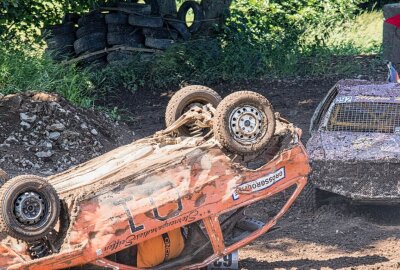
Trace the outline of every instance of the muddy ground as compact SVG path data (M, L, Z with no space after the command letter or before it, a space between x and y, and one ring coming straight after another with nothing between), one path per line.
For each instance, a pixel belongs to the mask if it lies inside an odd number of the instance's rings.
M400 207L391 207L364 205L352 205L338 197L329 204L325 205L313 214L303 214L299 205L299 200L276 226L280 228L265 235L239 251L240 261L239 266L243 269L392 269L400 269ZM275 110L303 129L303 143L309 138L308 129L310 119L317 104L339 78L330 77L314 79L290 78L280 81L260 81L237 84L231 83L225 83L210 86L224 96L236 90L252 90L263 94L271 101ZM139 91L134 94L125 94L114 98L113 103L123 105L128 113L122 118L129 121L130 129L134 131L136 139L149 135L164 127L164 111L169 98L177 88L169 92ZM370 71L355 77L364 79L379 80L385 79L385 70L381 69L377 73ZM256 206L258 217L262 218L271 213L271 203L263 202Z
M301 199L297 202L277 225L280 229L267 234L248 246L239 251L240 261L239 266L243 269L390 269L400 269L400 206L391 206L352 205L340 198L335 198L330 204L322 206L315 214L303 214L299 204ZM282 81L260 81L237 85L233 84L223 84L211 86L224 96L235 90L251 90L264 94L272 103L275 110L303 129L303 143L309 138L308 129L310 119L318 103L339 78L332 78L310 79L295 78ZM137 93L129 99L125 99L131 112L132 119L131 126L135 131L137 137L142 137L150 134L164 127L164 109L172 92L159 93L142 91ZM381 69L377 73L371 72L355 77L372 80L384 80L386 75L385 70ZM258 213L268 213L270 205L266 202L259 205Z

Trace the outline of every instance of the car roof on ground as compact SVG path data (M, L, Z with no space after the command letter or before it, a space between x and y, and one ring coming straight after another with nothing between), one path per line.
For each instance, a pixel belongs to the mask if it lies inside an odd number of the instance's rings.
M335 86L337 90L337 96L369 96L390 97L400 97L400 84L396 83L378 82L373 82L365 80L353 80L348 79L344 80L340 80Z

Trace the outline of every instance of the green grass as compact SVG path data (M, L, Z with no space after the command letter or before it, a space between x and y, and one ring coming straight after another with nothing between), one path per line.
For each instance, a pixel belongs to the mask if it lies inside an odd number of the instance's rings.
M90 79L89 72L82 70L78 70L75 66L71 66L56 64L48 58L44 56L41 50L33 52L27 48L15 50L7 50L5 46L1 46L0 57L0 93L4 95L14 93L30 91L35 92L39 91L54 92L60 94L72 102L81 106L88 107L93 106L94 100L91 96L94 87Z
M262 78L276 78L300 76L307 76L311 77L335 75L345 76L362 72L366 67L372 69L379 61L379 57L369 62L356 60L352 61L344 57L365 54L379 54L381 50L382 28L382 12L369 12L361 14L354 19L329 31L331 35L321 44L317 45L306 42L309 37L304 36L296 46L289 45L285 40L279 41L254 40L250 42L245 39L196 39L174 46L164 53L158 55L150 62L140 63L139 58L121 65L111 65L104 69L80 69L75 66L56 64L45 56L41 48L33 50L29 48L9 49L0 42L0 93L5 94L29 91L43 91L59 93L72 102L84 107L107 106L107 100L124 92L132 93L140 89L162 89L175 88L184 83L209 85L223 81L238 82ZM110 110L106 108L114 118L118 118L118 108L113 104Z
M383 15L381 11L364 12L357 16L354 21L348 22L344 25L335 29L332 29L332 33L326 43L327 47L333 48L344 54L375 54L380 52L382 44L383 20Z

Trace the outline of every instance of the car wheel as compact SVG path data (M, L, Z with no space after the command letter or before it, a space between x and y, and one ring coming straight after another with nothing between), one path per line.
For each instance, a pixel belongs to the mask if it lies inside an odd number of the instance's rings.
M186 1L180 7L177 15L179 20L185 22L186 25L189 31L189 32L194 33L196 32L200 29L201 25L204 15L203 10L200 4L194 1ZM191 10L193 11L194 19L191 25L188 25L187 19L187 15L190 9Z
M232 152L239 154L252 154L257 153L265 149L270 141L275 131L275 118L272 106L266 98L258 93L247 91L240 91L229 95L221 101L217 108L213 126L214 134L217 139L222 146Z
M0 169L0 187L6 183L6 181L10 180L9 179L9 176L8 175L4 170Z
M221 98L219 94L212 89L204 86L196 85L191 85L193 86L188 86L181 89L174 94L170 100L167 106L165 117L166 121L166 126L169 127L180 117L193 106L197 104L203 105L210 104L215 108L221 102ZM190 136L190 131L188 126L183 126L178 129L179 135Z
M106 34L104 33L94 33L83 37L75 41L74 44L75 53L78 55L84 52L92 52L103 49L106 47Z
M6 182L0 189L0 231L6 232L10 236L25 241L29 242L40 239L48 234L54 227L59 219L60 207L60 200L55 190L49 182L41 177L30 175L25 175L16 177Z

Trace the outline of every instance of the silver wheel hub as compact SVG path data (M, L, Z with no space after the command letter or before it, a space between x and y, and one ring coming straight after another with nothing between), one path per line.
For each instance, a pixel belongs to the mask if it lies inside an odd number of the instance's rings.
M255 142L262 132L263 114L256 108L249 105L245 105L240 107L235 108L230 115L229 120L229 127L231 134L235 140L240 142L244 144L251 144Z
M36 224L41 220L44 215L45 209L45 202L43 198L38 193L30 191L32 192L26 192L18 196L15 202L14 208L15 210L15 214L19 222L26 225L32 225Z

